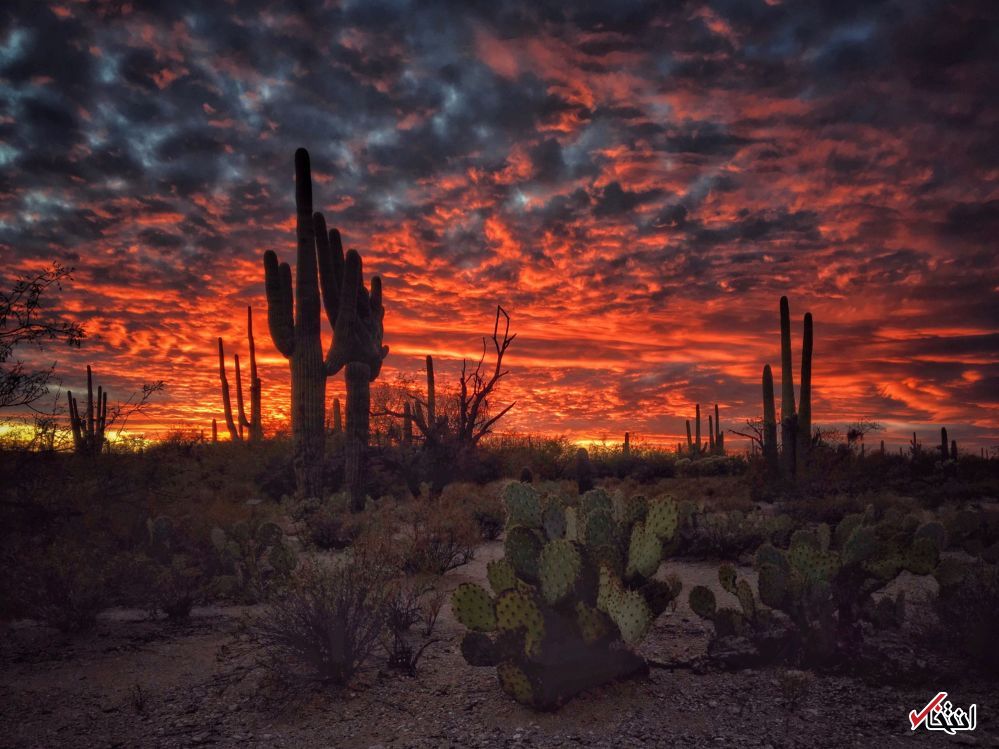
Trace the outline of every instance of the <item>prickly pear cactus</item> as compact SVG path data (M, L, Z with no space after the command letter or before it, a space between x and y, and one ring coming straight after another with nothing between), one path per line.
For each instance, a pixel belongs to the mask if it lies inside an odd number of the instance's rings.
M278 525L270 521L260 522L237 521L228 529L217 527L212 529L210 536L222 573L215 583L219 593L252 602L264 599L273 587L286 581L297 566L297 554Z
M842 661L845 654L859 645L863 637L862 618L877 626L899 626L904 616L904 598L873 597L904 570L917 575L931 574L938 566L940 550L947 536L933 524L922 525L916 518L891 511L876 523L873 511L847 516L833 529L824 524L813 530L795 530L785 551L766 542L755 553L755 567L758 574L758 600L747 580L738 579L734 569L724 564L718 573L721 587L739 600L740 609L718 609L713 592L701 586L691 591L689 602L694 613L715 623L716 639L742 635L759 646L762 632L772 635L773 611L779 611L789 635L783 640L794 644L792 651L784 650L781 657L815 667Z
M647 663L629 648L641 641L655 619L680 594L679 580L653 580L665 556L664 546L674 538L678 523L678 509L671 498L611 497L599 488L577 497L542 496L532 485L513 481L502 493L508 515L503 559L490 562L486 569L490 590L465 582L452 595L452 611L469 632L462 641L462 652L471 665L496 665L500 687L516 700L537 709L553 710L584 689L646 671Z

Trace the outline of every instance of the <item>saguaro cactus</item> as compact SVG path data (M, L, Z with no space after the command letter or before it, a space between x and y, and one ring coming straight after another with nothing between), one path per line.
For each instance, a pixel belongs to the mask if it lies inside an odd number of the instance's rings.
M803 334L801 368L800 373L801 379L797 427L798 431L798 458L801 459L805 457L810 449L812 440L811 425L811 380L813 337L813 324L811 312L806 312L803 321Z
M331 377L344 368L347 394L345 478L353 512L364 510L363 471L369 437L370 384L378 375L389 348L383 345L383 325L384 313L381 278L377 276L372 277L369 291L364 285L361 255L355 250L349 250L344 257L339 230L331 229L327 235L325 220L319 212L315 216L315 239L319 260L319 275L326 312L334 327L334 340L325 359L325 373Z
M323 360L320 323L320 301L317 254L323 251L317 245L313 210L311 175L309 156L305 149L298 149L295 154L296 214L297 257L296 262L296 282L293 291L290 265L278 262L277 254L270 250L264 253L265 286L268 306L268 321L271 337L276 347L288 360L291 373L292 427L294 451L293 463L299 492L308 498L322 495L322 463L325 439L325 389L327 370ZM331 262L330 257L319 258L319 262ZM325 242L325 247L329 255L329 244Z
M339 434L343 432L343 425L342 418L341 403L339 398L334 398L333 407L333 434Z
M250 360L250 417L247 418L243 393L241 368L239 354L234 354L234 364L236 383L237 415L233 417L229 385L226 374L224 360L224 343L221 337L217 338L219 367L219 373L225 420L232 441L241 441L245 439L255 441L262 439L261 406L261 384L257 371L252 324L252 309L247 307L247 320Z
M701 431L701 421L700 408L699 404L696 404L695 409L695 454L699 456L702 452Z
M795 474L796 460L797 423L793 380L789 304L786 295L780 298L780 325L782 384L781 413L781 437L782 449L781 460L783 473L788 476Z
M949 444L947 431L945 427L941 427L941 441L940 446L941 456L941 460L947 460L949 456Z
M778 462L776 414L773 379L771 368L768 363L763 369L762 379L763 415L763 450L764 458L771 471L776 471Z
M67 397L75 451L82 454L100 454L105 441L105 431L107 419L107 394L100 385L97 389L97 397L95 402L94 395L92 370L89 364L87 370L87 398L85 414L81 415L79 409L77 401L73 396L71 391L67 391Z
M725 455L724 442L724 434L720 428L720 422L719 407L717 403L715 404L714 425L715 432L714 439L714 446L715 454L720 455Z

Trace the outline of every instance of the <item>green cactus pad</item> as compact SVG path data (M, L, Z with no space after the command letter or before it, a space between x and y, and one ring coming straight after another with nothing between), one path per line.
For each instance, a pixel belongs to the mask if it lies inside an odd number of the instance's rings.
M790 565L786 553L778 549L771 544L767 543L762 545L758 548L754 558L754 566L758 568L766 564L770 564L784 570L789 569Z
M609 513L613 513L613 503L611 498L604 489L596 488L588 491L581 496L579 502L579 508L581 515L586 516L597 510L603 510Z
M460 646L461 653L469 665L479 667L496 665L497 656L495 643L489 636L481 632L469 631L463 636Z
M525 637L524 646L526 655L533 656L540 654L541 645L545 632L544 616L533 597L518 590L507 590L497 598L495 603L496 625L500 631L510 631L523 628Z
M585 524L583 538L586 546L591 547L617 544L617 526L609 510L597 507L585 515Z
M598 585L597 608L606 613L610 604L623 589L621 582L611 567L602 564L599 568L599 580Z
M505 559L498 559L487 563L487 579L494 593L498 594L506 590L515 588L517 584L516 572L510 562Z
M542 546L542 542L533 530L519 525L509 529L504 543L505 557L513 567L519 577L532 581L537 581L538 561Z
M531 485L520 482L511 482L504 488L502 496L507 512L507 527L520 526L528 528L540 528L542 521L542 511L540 497L537 492Z
M514 663L507 661L500 663L497 667L497 674L500 685L503 691L520 703L528 706L532 705L534 698L534 691L530 680L522 668Z
M645 525L663 542L670 540L676 532L679 520L678 508L671 496L664 495L649 501L645 521Z
M864 570L879 580L886 582L895 578L905 565L905 560L898 556L892 555L879 559L866 561L862 565Z
M818 535L814 530L799 529L792 533L789 548L793 550L795 547L804 545L809 546L817 551L821 550L821 546Z
M935 540L926 536L914 539L905 560L905 568L914 574L921 575L931 574L939 561L939 549Z
M602 545L600 546L587 546L583 549L585 557L593 569L598 570L603 566L607 566L616 576L620 577L624 575L625 569L625 562L620 549L615 545Z
M613 500L614 510L613 514L616 521L621 525L625 527L629 527L645 518L647 511L648 503L646 499L643 495L634 495L630 497L626 497L621 493L617 493Z
M471 631L486 632L495 630L497 626L497 616L494 600L485 589L475 583L462 583L452 594L452 609L457 620Z
M682 590L682 584L674 575L672 580L651 580L642 585L638 590L645 600L654 617L666 611L674 602Z
M839 555L827 552L823 552L807 543L800 542L796 544L792 543L788 556L793 569L797 571L808 581L828 581L834 576L839 566Z
M740 603L744 615L749 618L754 618L756 611L756 602L752 588L746 580L740 579L737 584L735 593Z
M652 614L644 598L638 591L630 590L620 590L610 603L606 612L611 619L617 626L625 643L632 645L639 643L650 627L653 619Z
M606 614L579 601L576 605L577 623L583 640L588 644L594 644L609 637L612 633L613 624Z
M559 603L574 591L581 576L583 565L582 556L574 543L563 539L555 539L544 546L539 557L538 574L541 592L545 600L552 605Z
M772 564L766 563L758 566L758 572L759 576L758 585L760 600L766 605L772 608L783 609L787 602L790 590L790 572Z
M698 616L704 619L712 620L716 612L716 599L714 593L708 588L704 586L697 586L691 589L688 600L691 610Z
M844 565L852 565L864 562L878 552L878 542L876 532L872 527L857 525L846 539L842 545L841 556Z
M657 571L662 559L662 542L656 534L641 521L633 525L629 546L625 576L628 580L636 575L646 578L651 578Z
M833 535L833 541L837 547L842 548L854 530L862 524L864 520L863 514L859 513L853 513L844 516L836 526Z
M745 620L742 614L738 611L732 608L721 608L716 611L712 620L714 624L717 637L724 637L738 635L744 627Z
M730 564L723 564L719 567L718 574L719 581L723 589L732 594L736 594L736 584L737 576L734 567Z
M542 524L546 537L551 540L560 539L566 537L566 526L567 524L565 511L561 503L557 499L551 498L545 504L542 516Z

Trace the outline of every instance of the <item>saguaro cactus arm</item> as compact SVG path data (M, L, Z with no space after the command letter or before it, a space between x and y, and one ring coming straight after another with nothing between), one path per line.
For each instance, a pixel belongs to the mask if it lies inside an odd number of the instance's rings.
M286 358L293 354L295 346L293 302L293 298L290 266L286 263L278 263L277 255L271 250L264 253L265 289L268 306L268 323L271 335L276 347Z
M334 329L334 339L326 358L326 370L328 375L335 375L348 363L355 362L367 364L370 369L369 380L374 380L380 371L381 365L389 350L383 343L383 324L384 312L381 280L378 276L372 277L370 296L364 287L362 261L359 253L355 250L349 250L344 260L342 284L338 296L338 304ZM317 241L319 255L331 251L336 257L337 249L328 239ZM319 265L322 274L324 265L334 273L338 263L334 259L330 264ZM335 276L323 281L323 289L336 284Z
M225 420L230 436L233 441L237 441L240 439L238 430L234 419L231 405L230 390L225 370L223 339L218 336L217 343L218 347L219 373Z

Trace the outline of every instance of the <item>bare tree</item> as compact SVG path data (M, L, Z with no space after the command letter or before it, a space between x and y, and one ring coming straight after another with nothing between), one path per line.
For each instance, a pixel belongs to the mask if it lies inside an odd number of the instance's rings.
M0 292L0 408L29 406L47 393L49 384L55 365L36 371L27 370L21 360L6 364L12 358L15 347L26 344L33 344L41 348L45 341L61 341L78 348L85 335L83 327L79 324L53 317L43 317L41 310L41 298L50 288L61 289L61 281L71 278L72 269L54 263L52 267L32 275L17 276L10 292Z
M483 336L483 351L474 370L468 371L468 360L463 360L461 376L459 382L459 408L457 437L459 444L474 447L490 431L494 424L513 408L515 402L508 405L494 416L489 416L488 401L499 381L510 372L502 368L504 354L515 339L517 334L510 335L510 317L502 307L497 305L493 334L491 338L495 352L496 359L492 374L487 378L483 370L487 349L487 340ZM498 332L501 316L504 321L504 331L501 338Z

